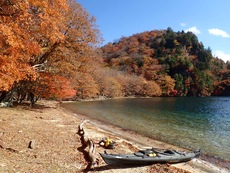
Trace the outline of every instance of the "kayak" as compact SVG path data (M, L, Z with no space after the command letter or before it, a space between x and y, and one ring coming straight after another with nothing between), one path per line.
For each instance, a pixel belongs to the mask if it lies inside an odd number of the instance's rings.
M199 156L200 154L200 150L198 150L191 152L181 152L174 150L165 150L157 149L151 148L153 149L141 150L132 154L114 154L100 153L101 156L105 162L109 165L115 165L120 166L120 165L124 166L128 166L132 165L133 166L137 165L138 166L145 165L149 165L159 163L171 163L169 164L175 163L186 162L191 160Z

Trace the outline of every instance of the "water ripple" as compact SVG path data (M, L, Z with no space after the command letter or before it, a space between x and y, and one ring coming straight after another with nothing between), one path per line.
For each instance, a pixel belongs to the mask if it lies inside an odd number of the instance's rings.
M110 123L124 128L138 131L140 133L166 142L184 147L201 148L204 152L230 160L230 141L229 143L230 135L230 97L190 97L169 98L155 97L157 98L139 99L124 99L88 102L67 103L64 107L75 111Z

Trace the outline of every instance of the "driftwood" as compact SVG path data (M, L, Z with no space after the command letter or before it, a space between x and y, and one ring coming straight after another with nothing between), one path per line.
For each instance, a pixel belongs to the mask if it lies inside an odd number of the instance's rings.
M96 156L96 147L93 141L91 139L89 142L89 154L90 164L91 162L90 168L92 166L93 167L98 164L98 158Z
M85 120L79 125L77 134L80 136L80 140L82 145L82 148L86 148L89 144L89 140L86 134L84 128L83 130L83 125L87 122L89 122L89 120Z
M89 122L89 120L85 120L79 125L77 134L81 135L79 136L84 135L85 131L84 133L83 125L87 122Z
M84 150L85 148L89 147L88 151L86 152L87 154L87 156L89 163L87 167L88 168L94 167L94 166L98 164L98 160L96 156L96 146L94 142L89 138L87 136L83 127L83 125L87 122L89 122L89 120L85 120L79 125L77 133L80 137L80 139L82 146L81 148Z

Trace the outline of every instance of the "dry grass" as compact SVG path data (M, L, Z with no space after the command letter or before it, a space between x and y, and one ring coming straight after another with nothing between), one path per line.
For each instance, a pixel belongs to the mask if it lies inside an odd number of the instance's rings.
M0 115L0 133L5 132L0 139L0 145L3 147L0 151L0 172L18 172L66 172L74 172L82 166L81 155L77 151L77 147L79 143L77 136L75 134L75 129L78 122L75 118L66 115L65 113L53 108L46 108L41 106L31 110L29 107L20 106L16 108L2 108ZM33 140L35 143L35 148L33 149L28 148L29 142Z

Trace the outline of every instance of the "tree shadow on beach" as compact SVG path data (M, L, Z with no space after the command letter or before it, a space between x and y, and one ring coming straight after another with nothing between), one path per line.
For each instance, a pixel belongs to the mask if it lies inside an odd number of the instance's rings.
M97 167L93 169L89 169L88 171L99 172L109 170L123 169L138 168L142 167L149 166L150 173L151 172L155 172L153 173L157 172L166 173L190 173L189 171L173 167L170 166L170 164L151 164L149 165L141 165L137 166L139 165L133 166L132 165L126 166L122 166L118 165L120 166L105 165L98 167Z
M126 169L133 168L144 167L142 166L121 166L123 165L119 166L107 165L103 165L101 166L89 169L86 171L90 171L99 172L114 169L112 170L117 169ZM145 166L147 166L146 164Z
M86 161L88 162L87 167L82 171L85 172L89 172L87 171L91 170L91 166L89 157L88 156L88 152L84 149L88 146L83 146L85 145L82 146L77 148L78 151L82 153L83 153L83 154L85 161Z

